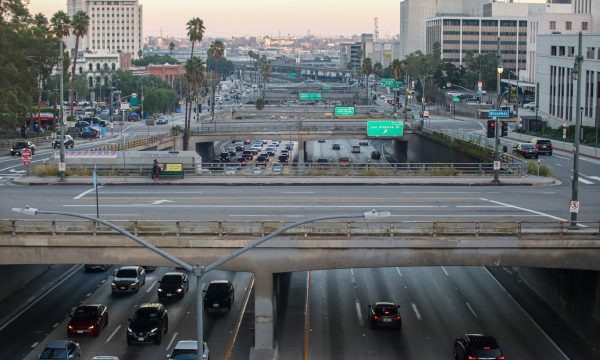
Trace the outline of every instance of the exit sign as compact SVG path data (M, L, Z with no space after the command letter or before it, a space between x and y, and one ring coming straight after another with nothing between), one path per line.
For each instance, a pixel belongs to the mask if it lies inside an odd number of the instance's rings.
M321 100L321 94L319 93L299 93L299 100L304 101L317 101Z
M367 128L367 136L372 137L403 137L403 121L385 120L383 121L368 121Z
M353 107L335 107L335 116L354 116L355 114L355 108Z

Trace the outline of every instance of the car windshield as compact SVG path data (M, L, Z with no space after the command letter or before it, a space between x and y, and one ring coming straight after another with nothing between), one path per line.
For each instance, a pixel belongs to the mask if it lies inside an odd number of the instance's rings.
M177 275L166 275L162 278L161 283L161 285L175 286L180 285L182 281L181 276Z
M196 360L197 358L197 350L193 349L175 349L172 353L170 359L185 360Z
M207 288L206 296L211 297L212 297L219 296L217 297L226 296L228 293L228 288L227 284L221 283L214 283L209 285L208 290Z
M377 306L375 309L375 314L383 316L389 316L397 314L397 308L394 306Z
M97 313L96 308L88 307L83 307L75 310L73 314L73 318L91 318L95 317Z
M67 357L67 353L65 349L59 348L45 348L40 357L40 359L66 359Z
M535 148L535 146L531 144L523 144L522 147L526 149L530 149Z
M158 312L154 309L138 309L135 314L132 320L132 323L143 326L155 324L160 321L160 316Z
M134 269L121 269L116 273L115 277L122 278L136 278L137 276L137 271Z

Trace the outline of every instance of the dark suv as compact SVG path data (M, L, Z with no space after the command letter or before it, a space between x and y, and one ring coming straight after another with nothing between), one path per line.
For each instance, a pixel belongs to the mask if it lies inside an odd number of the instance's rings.
M551 141L547 139L544 139L534 138L532 139L531 139L530 143L535 145L538 151L538 154L547 154L551 156L553 151L553 147Z
M373 330L379 327L388 327L395 328L399 330L402 328L402 320L400 314L400 306L390 302L377 302L372 305L368 305L368 312L369 316L370 326Z
M163 302L167 300L176 299L182 299L189 288L189 284L188 277L186 274L178 272L167 272L162 278L159 282L157 290L159 301Z
M167 311L164 305L159 303L147 303L141 305L134 314L133 318L129 319L129 324L127 330L127 344L153 342L158 345L161 344L162 338L168 331L168 316Z
M489 359L504 360L504 357L495 338L489 335L477 334L465 334L455 340L454 347L454 359L458 360L477 359Z
M230 280L213 280L204 292L204 307L207 312L215 311L218 312L230 310L234 301L234 287Z

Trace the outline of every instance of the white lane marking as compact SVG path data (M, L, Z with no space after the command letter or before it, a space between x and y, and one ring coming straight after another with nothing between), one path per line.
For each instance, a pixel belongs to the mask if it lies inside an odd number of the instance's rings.
M403 276L399 268L397 267L396 266L396 270L400 277L402 277Z
M517 209L523 211L532 213L536 214L540 216L548 217L555 220L563 221L567 221L568 220L558 217L545 213L521 207L514 205L509 204L483 198L480 200L506 206L507 207Z
M30 348L32 348L32 349L36 347L38 344L39 346L39 342L34 342L36 343L32 344Z
M357 314L359 325L360 327L364 326L364 323L361 311L361 307L359 302L357 299L355 302L355 306Z
M0 168L0 172L11 169L21 166L23 166L22 164L18 164L16 165L15 165L1 169ZM42 162L48 160L49 158L46 159L34 160L30 162L33 163Z
M556 192L550 191L545 191L547 192L542 192L542 194L556 194Z
M498 286L498 287L504 291L507 295L522 312L531 322L536 327L539 332L543 334L546 338L557 350L564 358L564 359L568 360L569 358L562 350L552 339L526 311L502 285L493 275L486 267L483 267L484 271L486 271L493 280Z
M168 351L173 344L173 343L175 340L178 334L179 333L175 332L172 337L170 341L165 349L165 351Z
M509 274L512 275L512 271L511 271L505 267L502 267L503 270Z
M281 192L281 194L315 194L315 192L303 192L301 191L295 192L289 191L291 192Z
M469 309L475 318L478 318L477 314L475 312L469 303L470 302L466 302L466 304Z
M588 184L594 184L594 182L587 180L581 177L578 177L578 181L584 184L590 185Z
M162 200L157 200L150 204L153 205L159 205L165 203L171 203L174 201L164 199Z
M357 285L356 279L354 273L354 269L351 268L350 270L351 278L351 282L354 287L358 286Z
M159 281L154 281L148 288L148 289L144 292L149 293L153 290L153 288L157 283Z
M41 300L47 295L67 280L72 276L80 269L84 266L82 265L74 265L67 271L68 275L63 278L62 280L55 284L41 295L37 297L27 306L16 314L10 319L0 327L0 331L4 330L4 329L24 313L27 311Z
M555 163L555 166L560 167L564 166L563 165L559 163Z
M600 176L587 176L590 178L594 180L600 181Z
M415 303L411 303L411 306L414 312L417 319L418 320L422 320L421 314L420 313Z
M441 266L442 269L446 276L449 276L449 274L444 266Z
M554 157L559 158L565 160L571 160L571 158L566 157L558 155L554 155Z
M56 323L52 325L52 328L57 328L60 324L61 323Z
M106 340L105 343L106 343L110 342L115 335L119 330L121 327L120 323L111 334Z
M85 191L78 195L73 198L74 200L78 200L85 196L91 192L95 190L96 189L92 187L92 188ZM103 186L98 186L98 188L101 188Z
M17 170L11 169L10 172L13 173L21 174L26 173L26 170Z
M306 205L210 205L196 204L192 205L180 204L176 204L172 205L166 205L161 208L306 208ZM377 208L382 206L372 205L310 205L311 208L369 208ZM426 205L385 205L384 208L408 208L412 209L417 208L448 208L448 206L440 205L441 206L434 205L430 206ZM103 204L102 207L154 207L150 204ZM95 207L95 204L65 204L64 207Z

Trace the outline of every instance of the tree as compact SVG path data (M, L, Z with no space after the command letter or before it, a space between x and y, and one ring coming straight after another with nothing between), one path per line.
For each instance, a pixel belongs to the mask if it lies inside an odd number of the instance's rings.
M202 20L198 17L190 19L186 25L188 37L192 44L190 57L191 67L197 66L197 61L192 61L194 58L194 49L196 41L200 43L203 39L205 28ZM184 150L187 150L189 146L189 135L191 123L191 101L192 91L190 88L190 82L188 82L188 89L186 98L185 121L184 142L183 146ZM187 70L188 64L186 64L186 78L190 79L187 75Z
M149 55L142 58L133 60L132 63L137 66L146 66L150 64L160 65L165 64L179 64L179 61L167 55L163 55L153 54L154 55Z
M187 25L187 33L188 37L192 44L190 59L193 57L195 42L202 42L205 29L202 19L196 17L188 21Z
M262 110L264 108L265 104L264 98L260 97L256 99L255 104L257 110Z
M216 59L220 59L224 56L225 50L225 46L221 40L215 40L210 46L207 53L211 61L211 66L207 67L207 69L209 72L207 76L208 84L210 88L211 92L211 118L214 122L214 115L215 99L216 91L220 82L221 76L213 67L212 64Z
M266 95L266 84L267 84L271 74L271 66L265 55L263 55L260 59L258 63L259 65L260 74L260 78L262 83L262 97L264 98Z
M89 16L85 12L80 10L76 12L73 16L71 23L71 29L73 34L76 38L75 44L75 48L73 54L73 61L71 74L71 78L74 79L76 70L76 64L78 56L79 44L79 39L87 34L89 26ZM71 86L71 93L70 100L71 102L75 101L75 83L76 82L72 81ZM73 106L70 106L71 110L70 115L72 119L74 116L74 110Z
M366 77L367 93L367 105L369 102L370 97L369 86L369 78L370 76L373 72L373 68L372 61L371 59L367 57L368 58L364 58L362 63L361 70L361 74Z
M170 42L168 46L170 53L171 58L173 55L173 51L175 47L175 44L172 42Z

